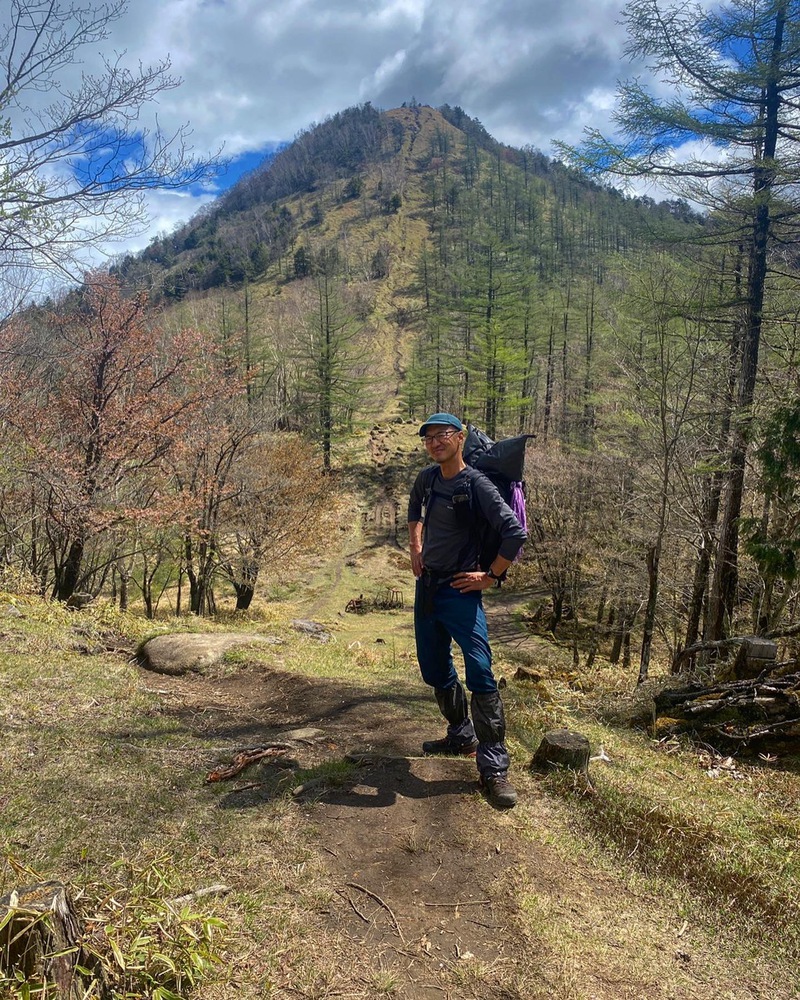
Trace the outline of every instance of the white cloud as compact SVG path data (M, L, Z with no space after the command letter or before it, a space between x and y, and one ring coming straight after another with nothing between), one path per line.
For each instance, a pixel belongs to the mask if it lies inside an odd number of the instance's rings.
M191 195L170 190L153 190L145 195L147 213L150 219L150 225L147 231L114 244L108 248L113 256L135 253L145 248L150 239L157 235L169 234L205 205L215 200L216 194Z
M112 27L104 55L123 52L129 64L153 65L168 56L183 85L163 92L146 112L167 134L190 122L195 149L202 154L224 143L226 156L238 156L264 149L267 144L292 138L299 130L356 102L371 101L378 107L393 107L414 97L422 103L459 105L497 138L517 145L532 144L548 153L553 138L577 142L584 126L608 127L616 78L629 75L622 63L624 32L618 21L623 0L249 0L130 0L128 11ZM195 198L154 192L148 199L153 215L150 232L156 233L193 214L210 197L206 192ZM79 71L93 72L102 54L84 51L84 66L72 68L73 83Z
M593 92L612 89L620 73L624 32L618 24L619 0L377 0L228 0L138 0L114 29L114 43L147 64L169 53L175 70L185 81L180 89L162 95L158 111L167 127L191 120L199 147L213 148L220 139L229 141L231 153L243 152L242 137L249 136L250 148L292 137L298 130L362 99L387 108L415 96L421 102L459 104L500 139L519 138L547 150L553 138L575 139L575 109L585 107L596 125L600 109L590 100Z

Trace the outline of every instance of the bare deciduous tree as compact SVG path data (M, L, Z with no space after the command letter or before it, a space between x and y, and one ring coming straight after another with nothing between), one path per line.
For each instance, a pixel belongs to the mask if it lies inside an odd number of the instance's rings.
M85 248L129 234L140 226L145 216L145 191L183 186L207 175L212 162L194 157L189 150L187 125L167 134L157 125L143 128L144 109L161 94L178 86L180 81L170 74L169 58L149 66L126 67L122 54L104 58L98 73L79 70L83 50L102 44L127 7L123 0L100 4L43 0L9 0L0 30L0 277L13 268L58 268L72 276L75 260Z

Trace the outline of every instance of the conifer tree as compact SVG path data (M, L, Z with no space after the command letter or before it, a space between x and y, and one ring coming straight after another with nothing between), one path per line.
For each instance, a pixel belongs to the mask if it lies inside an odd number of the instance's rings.
M776 239L795 242L800 166L796 141L800 135L796 106L800 95L800 4L795 0L732 0L710 10L699 4L662 4L657 0L631 0L623 13L630 35L628 55L645 61L666 86L665 96L655 96L637 78L621 84L614 116L619 138L607 138L593 129L580 149L567 150L575 161L595 172L609 171L624 177L647 177L674 188L679 194L711 209L726 208L729 239L745 246L746 265L736 344L736 416L732 424L728 456L728 479L711 599L710 638L721 638L733 614L738 574L738 536L763 321L770 248ZM676 155L677 146L693 151L686 158Z

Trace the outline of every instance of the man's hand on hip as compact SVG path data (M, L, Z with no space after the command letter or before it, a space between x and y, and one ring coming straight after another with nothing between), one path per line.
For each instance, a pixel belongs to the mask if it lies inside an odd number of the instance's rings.
M495 585L496 581L485 573L481 571L473 571L471 572L462 572L455 574L451 582L451 586L460 592L465 593L475 591L482 591Z

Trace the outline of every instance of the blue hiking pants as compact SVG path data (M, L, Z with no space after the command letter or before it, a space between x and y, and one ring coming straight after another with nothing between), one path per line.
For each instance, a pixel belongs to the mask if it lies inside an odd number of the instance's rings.
M425 593L426 583L422 580L417 582L414 613L417 656L423 680L435 689L439 706L448 721L448 734L456 740L467 742L478 739L477 766L483 776L504 775L509 767L509 759L505 744L505 723L502 702L492 670L492 660L485 615L480 591L461 593L447 584L436 587L432 595ZM452 652L453 640L460 647L464 658L466 686L472 694L472 721L469 716L466 700L454 664Z

